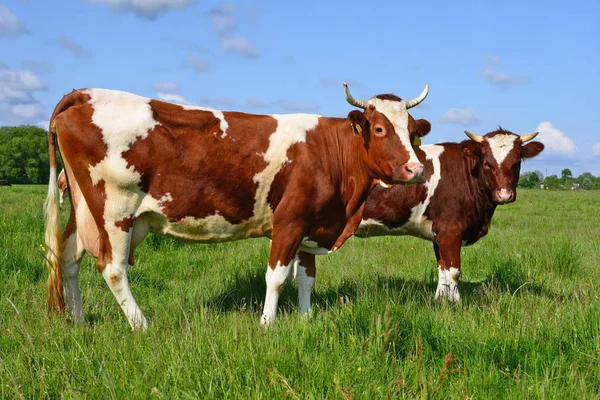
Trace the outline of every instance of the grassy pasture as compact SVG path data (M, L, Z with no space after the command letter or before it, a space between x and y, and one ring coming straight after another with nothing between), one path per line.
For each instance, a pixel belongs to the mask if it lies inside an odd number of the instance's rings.
M456 305L434 302L437 275L431 243L412 238L352 239L335 254L318 258L312 317L307 320L297 317L295 285L283 291L278 322L266 331L259 325L269 240L253 240L213 245L185 245L165 237L148 237L136 253L136 265L129 269L133 293L149 321L148 331L132 333L117 304L89 256L82 262L81 287L87 325L74 327L61 316L46 315L45 269L40 248L43 237L42 206L46 188L42 186L0 186L0 398L155 398L159 399L216 398L337 398L341 399L412 398L600 398L600 305L598 289L600 246L600 192L550 192L519 190L518 202L498 209L489 235L474 246L463 249L462 301Z

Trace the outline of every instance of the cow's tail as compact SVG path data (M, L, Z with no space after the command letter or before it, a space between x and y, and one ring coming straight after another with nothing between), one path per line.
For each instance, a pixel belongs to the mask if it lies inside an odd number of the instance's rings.
M48 310L62 312L65 306L64 298L61 260L62 234L60 227L59 205L57 200L58 194L56 152L56 130L53 116L51 119L48 134L48 142L50 173L47 197L44 206L45 230L46 262L49 270L48 283Z

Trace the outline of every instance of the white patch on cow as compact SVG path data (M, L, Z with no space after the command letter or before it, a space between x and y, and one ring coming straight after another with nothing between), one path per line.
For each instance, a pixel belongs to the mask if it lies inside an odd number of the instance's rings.
M491 148L492 154L496 161L499 167L510 152L514 148L516 139L518 139L518 135L506 134L499 134L490 138L486 138Z
M307 132L315 129L318 124L319 115L302 114L292 114L288 115L272 115L277 121L277 130L269 137L269 146L266 152L262 155L264 159L268 164L264 170L258 173L253 177L253 181L258 185L255 196L254 213L254 218L272 220L272 211L268 203L268 194L276 175L289 160L287 156L287 152L291 146L297 143L305 143Z
M152 110L149 103L150 99L125 92L99 89L87 89L82 92L90 95L90 103L93 107L92 122L101 130L103 141L106 145L107 149L105 158L97 164L89 168L90 176L94 185L104 180L106 200L104 210L105 229L109 234L116 228L111 225L131 215L136 210L145 194L138 187L142 177L132 166L128 167L122 153L128 150L133 143L140 139L145 139L151 130L159 124L154 120Z
M268 325L274 321L276 316L279 297L287 281L289 276L297 266L294 265L299 263L299 258L297 254L288 265L283 265L278 261L275 268L273 270L269 265L265 277L267 286L266 291L265 302L263 312L261 319L261 324Z
M404 101L383 100L376 97L374 97L369 100L369 104L374 105L377 111L385 115L388 120L392 123L396 133L399 137L402 144L409 153L409 160L406 162L413 162L420 163L413 149L408 129L408 125L409 115Z
M438 278L439 276L438 284L435 296L435 299L447 300L452 302L456 302L460 300L460 298L458 286L458 282L460 274L460 269L452 267L447 270L443 270L439 265L438 267Z
M145 196L138 208L136 212L135 217L139 217L142 213L152 212L161 214L165 203L174 201L171 195L168 191L167 193L163 195L160 199L156 199L149 195Z
M359 237L379 236L388 235L408 235L420 237L429 240L434 240L434 233L432 229L433 222L424 215L429 205L441 178L441 166L440 157L444 150L444 147L439 145L425 145L420 148L425 152L427 160L431 160L433 167L432 176L423 184L427 191L426 199L411 209L411 214L408 221L403 225L399 227L390 229L380 221L373 219L365 220L361 221L359 228L355 235Z
M331 253L332 251L328 249L321 247L320 247L318 243L314 241L308 240L308 237L304 237L300 245L300 246L299 250L308 253L316 255L323 255Z
M225 138L227 135L228 124L226 120L222 111L198 106L184 105L178 104L185 110L196 110L203 111L212 112L214 116L220 120L220 128L222 132L220 138ZM213 134L216 136L216 133Z

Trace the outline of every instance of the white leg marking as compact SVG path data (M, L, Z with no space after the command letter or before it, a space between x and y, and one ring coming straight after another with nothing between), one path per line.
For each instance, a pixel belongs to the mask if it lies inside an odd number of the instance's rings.
M261 322L262 325L269 325L275 320L276 316L279 297L287 281L289 275L292 273L295 263L298 263L299 259L297 254L288 265L283 266L278 262L275 269L271 269L269 265L266 275L266 284L267 284L265 301Z
M102 274L109 287L126 316L131 326L134 330L147 328L147 321L137 304L131 292L128 281L127 272L127 259L129 252L131 235L131 231L125 232L113 225L109 231L109 239L113 250L111 263L106 266ZM112 225L110 222L105 225Z
M84 252L83 247L76 232L67 238L63 254L63 280L64 296L66 304L67 312L72 319L77 324L84 324L84 316L81 299L78 278L80 267L80 262Z
M447 270L443 270L439 265L438 268L438 273L439 277L438 284L435 296L435 299L447 300L452 302L456 302L460 300L460 297L458 287L458 281L460 274L460 270L453 267Z
M307 276L305 267L301 265L297 266L296 280L298 288L299 315L310 315L311 307L311 293L315 282L315 278Z

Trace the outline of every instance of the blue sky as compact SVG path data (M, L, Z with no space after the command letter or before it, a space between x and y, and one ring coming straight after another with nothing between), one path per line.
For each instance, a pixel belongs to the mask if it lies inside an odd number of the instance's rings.
M344 101L342 81L348 81L354 97L367 99L378 93L394 93L406 99L417 96L427 82L431 88L428 98L411 112L414 117L429 119L433 128L424 143L464 140L464 129L483 135L499 126L520 134L540 130L539 139L547 145L541 156L523 164L523 171L537 170L555 175L568 166L576 175L588 171L600 176L600 1L438 1L404 1L374 2L333 1L303 2L168 0L14 0L0 2L0 126L26 123L46 125L56 103L73 88L98 87L123 90L150 97L181 103L200 104L214 108L265 114L303 112L342 117L353 109Z

